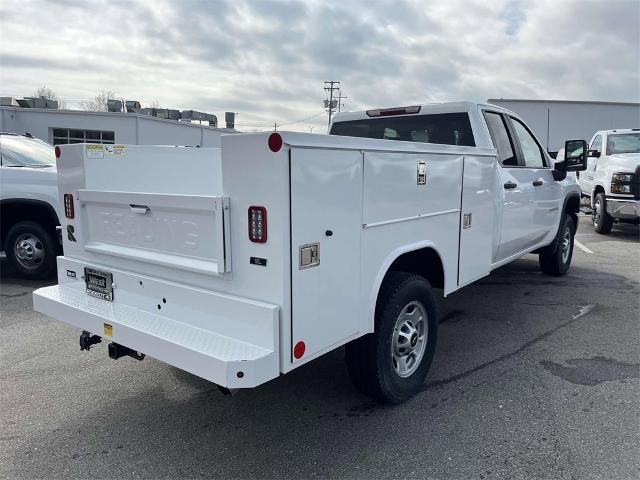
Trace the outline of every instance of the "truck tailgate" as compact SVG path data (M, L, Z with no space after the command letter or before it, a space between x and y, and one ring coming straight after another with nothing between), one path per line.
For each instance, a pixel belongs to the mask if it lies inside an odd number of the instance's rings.
M82 208L81 220L84 228L84 249L89 252L109 255L204 274L217 275L230 270L230 243L228 238L229 210L229 198L220 196L161 194L90 190L78 190L78 199Z

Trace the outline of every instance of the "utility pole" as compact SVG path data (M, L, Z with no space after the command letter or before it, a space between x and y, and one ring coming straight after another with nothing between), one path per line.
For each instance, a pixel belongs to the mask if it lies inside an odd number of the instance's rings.
M339 113L341 110L341 106L343 106L345 105L341 103L343 99L347 100L347 96L342 96L341 92L340 88L338 91L337 102L337 108Z
M325 108L328 108L328 125L330 125L333 112L335 111L337 105L334 102L334 91L340 91L340 81L324 81L324 90L329 92L329 100L325 102Z

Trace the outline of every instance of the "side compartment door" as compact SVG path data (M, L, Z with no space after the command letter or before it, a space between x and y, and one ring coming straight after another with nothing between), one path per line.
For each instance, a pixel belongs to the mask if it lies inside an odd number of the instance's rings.
M495 199L502 192L496 192L497 163L495 157L481 157L465 156L463 167L462 198L460 233L460 244L458 278L458 286L462 286L472 282L490 273L493 260L493 244L495 228L499 212Z
M484 115L488 125L494 145L498 151L499 164L498 169L499 186L502 203L500 230L500 239L494 262L502 260L525 250L530 245L531 225L531 220L533 213L533 185L534 175L520 164L517 153L517 146L507 125L506 120L502 114L490 111L484 111Z
M291 149L291 269L292 299L292 330L291 361L295 363L306 361L318 356L358 332L362 314L359 300L360 276L360 246L362 226L362 153L358 151Z

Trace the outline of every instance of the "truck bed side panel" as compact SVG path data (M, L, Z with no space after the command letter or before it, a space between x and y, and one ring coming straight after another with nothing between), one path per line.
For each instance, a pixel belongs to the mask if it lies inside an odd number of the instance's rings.
M361 302L369 309L362 319L364 332L374 331L373 316L379 287L387 270L395 259L405 252L427 247L433 248L439 255L444 269L445 295L457 289L458 250L462 172L463 156L455 154L417 153L400 154L392 152L364 152L364 217L362 251L362 279ZM426 184L418 185L417 175L420 161L426 164ZM387 205L397 205L399 208L388 208ZM391 176L395 177L392 183L388 180Z

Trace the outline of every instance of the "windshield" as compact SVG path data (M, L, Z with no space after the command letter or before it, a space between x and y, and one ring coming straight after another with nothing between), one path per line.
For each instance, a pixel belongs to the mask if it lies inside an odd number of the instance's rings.
M468 146L475 146L474 138L471 127L468 113L446 113L444 114L437 114L383 117L350 121L337 122L333 124L330 134L335 135L416 142Z
M609 135L607 141L607 155L626 153L640 153L640 131L639 133L617 134Z
M55 165L55 157L54 148L50 145L38 139L30 138L22 136L6 135L0 136L0 153L1 165L7 167L47 167Z

